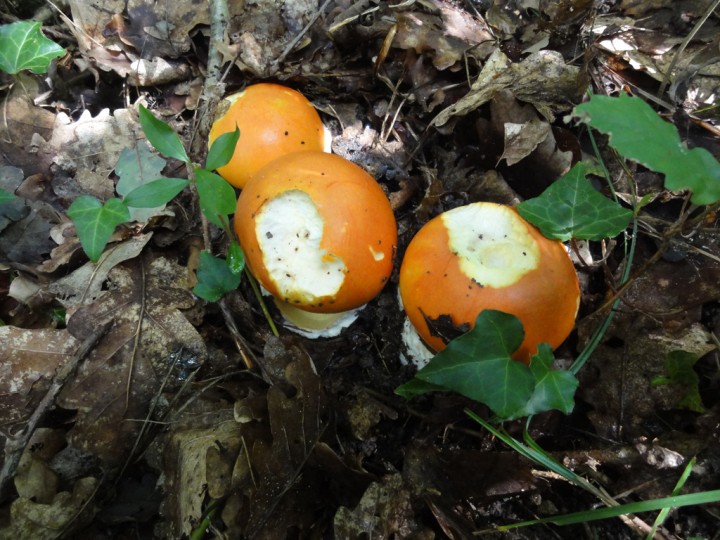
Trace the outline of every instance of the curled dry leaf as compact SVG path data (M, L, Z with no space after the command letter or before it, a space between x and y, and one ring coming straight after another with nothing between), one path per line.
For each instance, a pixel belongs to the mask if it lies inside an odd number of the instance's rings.
M49 461L65 446L64 431L46 428L38 428L32 435L20 458L14 479L15 488L19 496L43 504L50 504L59 490L61 475L51 467Z
M148 0L108 0L97 4L74 0L69 0L69 5L73 21L68 23L68 28L76 37L80 52L87 60L86 66L115 72L122 77L129 77L130 84L142 84L153 85L190 76L189 64L183 63L174 64L176 69L171 71L159 69L158 63L169 63L167 59L180 58L191 49L193 29L209 25L209 9L200 9L192 2L167 2L160 9ZM230 0L230 13L239 13L243 11L243 3L238 0Z
M557 112L569 109L580 97L586 86L580 70L574 66L567 65L562 56L557 52L544 50L530 55L518 63L513 63L500 49L496 49L483 67L478 77L473 83L467 95L442 111L431 121L431 125L442 126L452 117L465 115L491 100L500 90L509 89L519 101L532 103L544 118L552 122Z
M95 494L97 488L98 480L91 477L85 477L75 481L72 487L72 491L64 491L57 493L50 504L45 504L26 498L18 498L12 503L10 511L10 524L0 531L0 537L7 538L26 539L57 538L59 533L67 532L66 528L81 527L86 524L92 516L92 505L87 504Z
M277 61L299 35L303 40L295 44L294 50L306 48L311 44L314 36L312 32L303 33L306 25L322 5L308 0L272 0L260 2L254 2L248 7L241 1L235 0L237 7L230 6L230 13L236 14L232 19L228 32L229 38L226 42L218 45L225 61L232 62L242 71L260 77L267 77L274 74L280 67Z
M397 33L392 44L402 49L411 49L418 53L430 57L436 69L443 70L456 66L470 56L481 59L486 58L496 46L492 31L483 19L442 0L433 0L429 2L436 7L437 13L426 13L416 10L400 11L397 15Z
M180 428L173 431L166 448L163 468L168 495L163 505L166 533L172 537L188 534L199 521L208 496L214 499L226 497L221 518L230 537L286 538L288 529L311 530L319 512L329 505L347 504L358 499L373 478L367 472L353 468L329 446L321 441L327 425L328 410L320 379L309 356L291 339L283 340L271 338L265 350L265 368L277 382L264 393L252 392L238 401L233 411L219 412L220 420L215 428ZM228 414L234 413L236 422L228 421ZM191 414L190 420L197 423L198 414ZM182 419L175 426L187 425Z
M164 470L169 494L163 506L168 534L173 537L190 533L201 519L205 497L220 498L234 492L223 511L223 520L234 537L251 537L253 532L264 538L285 538L287 528L301 523L309 527L321 498L308 497L308 492L322 493L323 488L314 463L331 464L332 460L312 457L323 430L326 411L319 378L306 354L296 347L288 345L278 339L266 347L267 369L278 375L278 382L269 388L266 395L251 394L236 405L237 422L225 421L210 429L181 429L171 434L165 451Z
M532 105L518 101L510 89L498 91L490 103L491 125L492 131L503 139L503 151L498 161L504 160L509 168L504 173L509 184L522 196L528 198L536 196L563 174L569 170L574 160L580 158L579 143L574 136L569 145L564 141L565 145L570 146L574 143L578 146L577 157L572 151L562 149L555 135L556 131L546 119L540 116Z
M315 507L319 502L303 494L308 485L315 485L321 479L312 471L306 469L305 465L326 428L327 407L321 387L321 382L309 357L297 347L281 353L285 357L289 352L294 360L285 368L285 377L296 393L292 398L277 384L270 387L267 396L268 410L272 443L259 440L253 441L249 460L255 471L257 483L250 496L248 521L245 527L246 536L251 537L262 532L265 536L272 531L275 538L285 538L288 527L304 523L309 527Z
M97 263L89 262L66 276L50 283L44 287L44 292L51 294L67 309L72 311L79 306L92 303L104 293L104 289L108 275L116 266L123 262L139 256L143 249L152 237L152 233L146 233L134 237L124 242L118 243L107 249L101 258Z
M168 437L164 449L163 471L165 475L166 495L161 508L161 513L168 520L164 525L166 535L170 538L176 538L190 534L200 521L207 496L224 496L231 487L232 471L236 456L245 457L240 450L243 433L233 421L225 421L209 428L181 429L174 430ZM228 476L219 477L230 472Z
M683 45L684 35L671 35L666 30L667 26L660 17L643 18L642 22L631 19L618 19L615 15L600 15L593 26L593 37L602 59L601 66L626 66L630 69L616 69L612 70L622 79L626 77L632 84L636 79L635 71L661 82L669 83L668 95L688 111L701 108L716 100L720 90L717 80L720 70L719 41L716 23L707 21L688 44ZM677 6L667 6L672 10L682 9ZM646 8L648 3L641 2L639 7ZM684 20L685 12L676 16Z

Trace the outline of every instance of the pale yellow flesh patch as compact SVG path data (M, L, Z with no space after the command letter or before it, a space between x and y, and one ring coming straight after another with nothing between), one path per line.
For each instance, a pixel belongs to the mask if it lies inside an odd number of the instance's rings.
M382 261L385 257L385 253L382 251L376 251L371 244L368 248L375 261L378 262Z
M305 305L315 303L321 298L335 295L345 280L346 267L342 259L321 248L324 221L312 199L304 192L297 190L289 190L266 202L256 216L256 236L263 255L263 262L282 299L287 298Z
M540 255L536 244L518 215L508 207L490 203L475 203L448 211L441 216L448 233L450 250L458 257L461 270L479 285L500 288L511 285L538 266Z
M292 325L288 328L295 332L310 338L327 337L334 337L340 334L342 330L354 322L357 318L360 311L363 307L339 313L315 313L302 310L295 307L287 303L274 299L275 303L286 322Z

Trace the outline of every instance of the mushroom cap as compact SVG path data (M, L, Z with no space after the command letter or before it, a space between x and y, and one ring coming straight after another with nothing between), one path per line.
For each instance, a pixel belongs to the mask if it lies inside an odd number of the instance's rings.
M525 338L513 357L527 363L541 342L546 342L554 349L564 341L573 329L579 305L580 294L577 274L566 250L561 242L548 239L510 207L493 203L479 202L451 210L436 217L423 226L409 244L402 262L399 278L400 295L408 317L426 344L438 352L447 345L442 338L432 333L427 323L447 315L455 326L473 325L480 312L486 309L498 310L518 316L524 326Z
M325 143L324 127L321 118L311 103L300 93L288 87L270 83L262 83L249 86L242 91L227 97L221 102L209 135L209 145L222 134L234 131L237 124L240 131L240 138L230 162L218 169L218 173L235 187L242 188L257 171L272 160L284 154L305 150L323 150Z
M359 307L374 298L381 290L391 274L397 241L397 229L393 212L385 193L373 178L358 166L339 156L318 151L292 153L274 160L256 174L239 196L234 221L234 226L251 272L274 297L300 309L318 313L337 313Z

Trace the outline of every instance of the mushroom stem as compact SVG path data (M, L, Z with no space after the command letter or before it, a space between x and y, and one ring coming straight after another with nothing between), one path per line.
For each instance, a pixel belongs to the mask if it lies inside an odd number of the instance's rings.
M356 320L360 311L365 306L347 311L336 313L315 313L302 310L290 304L274 298L274 303L284 318L290 324L289 329L301 335L312 338L321 337L334 337Z

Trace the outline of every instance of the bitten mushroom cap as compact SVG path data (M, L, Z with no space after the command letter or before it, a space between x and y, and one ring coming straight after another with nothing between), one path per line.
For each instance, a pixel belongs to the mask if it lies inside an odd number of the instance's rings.
M482 202L468 205L445 212L425 224L408 245L400 270L399 283L401 299L409 319L427 345L437 351L442 350L446 344L442 338L432 332L428 323L447 315L455 326L472 325L480 312L486 309L495 309L515 315L522 321L526 335L514 358L527 362L540 343L546 342L554 349L566 339L574 327L580 299L578 279L573 265L562 243L546 238L509 206Z
M218 173L235 187L242 188L257 171L272 160L285 154L300 151L322 151L325 146L325 132L321 118L311 103L300 93L290 88L270 83L262 83L248 86L245 90L227 97L220 105L209 135L209 145L222 134L234 131L237 124L240 130L240 138L230 162L218 169Z
M361 168L339 156L321 152L298 152L278 158L259 171L239 195L234 225L250 271L275 298L303 310L319 313L339 313L364 305L378 294L388 280L392 270L397 241L396 222L387 197L375 180Z

